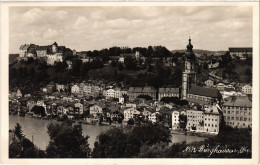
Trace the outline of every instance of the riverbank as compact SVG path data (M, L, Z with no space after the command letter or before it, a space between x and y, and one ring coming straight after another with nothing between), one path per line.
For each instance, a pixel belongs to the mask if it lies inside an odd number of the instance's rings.
M45 150L48 145L50 140L47 127L50 123L61 123L55 120L43 120L34 118L24 117L9 115L9 129L14 129L14 128L17 122L18 123L22 126L23 133L26 137L27 138L31 140L33 139L34 144L38 147L43 150ZM94 149L94 144L100 134L105 132L115 127L105 125L101 126L97 125L81 124L84 136L89 136L88 142L90 146L90 148ZM183 142L190 143L196 141L203 141L207 138L194 136L190 136L179 134L172 134L171 141L173 142L170 144Z

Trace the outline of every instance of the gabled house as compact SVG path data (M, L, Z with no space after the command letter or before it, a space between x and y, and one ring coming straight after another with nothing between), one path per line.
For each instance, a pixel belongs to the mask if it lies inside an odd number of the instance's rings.
M76 109L77 107L79 111L78 112L79 114L83 114L83 104L79 103L77 103L74 105Z
M95 116L95 115L99 114L103 114L103 111L104 107L96 104L96 105L91 106L90 109L90 114Z

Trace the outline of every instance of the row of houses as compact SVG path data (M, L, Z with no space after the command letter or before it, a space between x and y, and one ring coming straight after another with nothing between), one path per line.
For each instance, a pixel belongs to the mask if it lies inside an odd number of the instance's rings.
M221 82L217 84L215 84L214 80L210 79L207 80L203 83L207 86L206 87L212 88L216 88L221 91L224 91L226 89L231 89L235 90L237 87L232 84L228 83L223 83ZM241 86L239 86L239 88L241 91L242 92L246 94L252 94L252 85L250 84L245 84Z

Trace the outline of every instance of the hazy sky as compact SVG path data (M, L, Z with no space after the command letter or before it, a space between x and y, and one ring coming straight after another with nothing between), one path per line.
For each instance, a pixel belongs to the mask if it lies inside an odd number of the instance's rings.
M243 6L239 7L231 7L227 6L217 7L192 7L188 6L174 7L127 7L120 6L116 7L11 7L9 15L10 37L10 53L18 53L20 44L31 43L42 45L49 45L56 41L57 43L78 51L108 48L114 46L143 47L160 45L165 46L170 50L177 49L184 49L188 42L189 35L191 36L192 42L195 49L219 50L226 50L230 47L247 47L252 46L252 13L252 7Z

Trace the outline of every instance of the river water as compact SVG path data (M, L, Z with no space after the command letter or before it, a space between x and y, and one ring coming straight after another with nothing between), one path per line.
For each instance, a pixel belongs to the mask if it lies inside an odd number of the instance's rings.
M40 149L45 150L48 145L50 140L49 136L47 132L47 125L50 123L61 123L55 120L49 121L51 120L41 120L33 118L29 118L16 116L11 116L10 114L9 119L9 129L14 129L17 122L21 125L23 133L25 137L32 141L32 137L35 145L40 148ZM112 128L112 127L108 126L104 126L92 125L82 124L83 134L84 136L88 135L89 137L88 142L90 146L90 148L93 148L97 137L100 133L104 132ZM172 143L182 142L185 141L189 143L196 141L202 141L206 138L203 137L191 136L175 134L172 134Z

